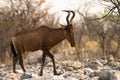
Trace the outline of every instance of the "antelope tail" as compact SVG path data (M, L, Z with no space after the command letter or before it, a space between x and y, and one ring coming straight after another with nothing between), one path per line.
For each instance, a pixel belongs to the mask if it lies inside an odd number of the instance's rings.
M16 52L13 44L11 40L11 51L14 57L18 56L17 55L17 53Z

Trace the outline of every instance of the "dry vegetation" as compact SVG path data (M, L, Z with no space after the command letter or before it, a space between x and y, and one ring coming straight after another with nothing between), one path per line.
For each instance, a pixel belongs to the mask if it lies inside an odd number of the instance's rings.
M111 54L116 58L119 59L120 57L120 24L119 22L120 18L119 7L118 7L115 5L120 5L110 0L116 7L117 10L118 8L118 13L115 15L114 11L110 9L111 13L100 19L91 20L94 18L97 18L93 15L92 17L87 17L90 15L85 15L79 12L79 8L76 12L76 14L78 14L81 19L81 16L84 20L84 22L81 22L81 20L74 22L75 34L76 44L76 48L71 48L68 42L66 41L61 42L61 43L54 47L51 51L58 54L54 54L59 57L55 59L70 59L89 58L100 58L104 56L104 57ZM33 4L32 0L9 0L8 2L8 6L0 7L0 62L2 63L6 63L9 61L10 61L11 53L9 49L10 45L11 38L15 33L25 29L29 29L38 27L42 24L51 25L52 28L56 28L55 25L57 25L59 21L59 16L56 20L55 17L56 14L49 14L48 11L52 5L47 5L45 9L42 9L38 12L36 12L37 7L33 6ZM37 3L37 6L41 7L42 3L46 2L43 0L41 2ZM24 7L21 6L25 5L24 6ZM15 3L17 2L18 4Z

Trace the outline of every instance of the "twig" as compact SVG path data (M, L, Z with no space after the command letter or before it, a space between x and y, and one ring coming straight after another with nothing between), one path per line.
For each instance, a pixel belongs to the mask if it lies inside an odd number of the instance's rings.
M98 18L87 20L90 21L91 21L103 19L105 18L113 12L116 7L112 7L114 8L110 9L108 13L100 18Z

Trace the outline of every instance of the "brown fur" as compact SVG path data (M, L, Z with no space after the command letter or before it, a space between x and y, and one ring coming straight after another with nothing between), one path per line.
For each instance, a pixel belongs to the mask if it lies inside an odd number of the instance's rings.
M54 46L63 40L66 39L70 42L71 46L75 46L74 35L72 25L71 23L68 27L68 25L63 28L53 29L46 26L42 26L36 29L24 31L22 31L16 34L12 39L11 45L11 49L14 55L13 58L13 71L16 72L15 69L16 64L19 58L19 63L21 67L24 72L26 71L23 64L23 59L22 54L26 53L24 52L27 51L32 51L41 50L43 51L42 62L43 60L41 69L40 74L41 75L43 75L43 68L45 60L45 57L48 56L52 59L54 72L55 76L57 73L55 67L54 57L50 51L49 50ZM69 16L70 15L66 16L69 17ZM69 11L68 13L70 14ZM68 23L69 25L69 22Z

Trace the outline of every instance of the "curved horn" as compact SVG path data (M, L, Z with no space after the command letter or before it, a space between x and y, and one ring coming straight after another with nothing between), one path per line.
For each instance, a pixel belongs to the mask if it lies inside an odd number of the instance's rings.
M70 23L72 23L72 21L75 16L75 12L71 10L72 11L70 11L73 15L70 20Z
M61 10L68 13L67 18L66 16L67 25L71 24L69 22L70 11L65 10Z

